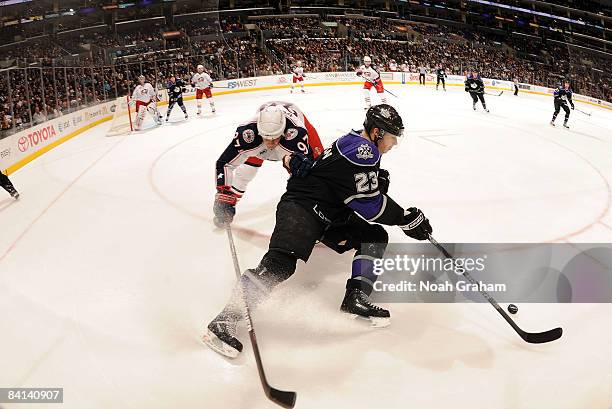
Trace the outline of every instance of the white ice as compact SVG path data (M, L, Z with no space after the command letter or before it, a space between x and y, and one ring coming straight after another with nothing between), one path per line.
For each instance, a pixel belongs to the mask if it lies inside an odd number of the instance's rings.
M259 103L279 99L295 101L307 114L327 145L363 120L363 100L360 86L310 87L305 95L279 90L218 96L217 114L196 118L194 102L187 103L192 118L186 123L177 108L171 124L126 136L106 138L107 123L58 147L11 176L23 198L17 203L0 194L0 387L64 387L65 409L272 408L261 390L248 338L241 333L246 349L236 361L225 360L197 341L205 326L224 304L235 279L225 234L211 225L215 160L232 138L237 124L251 117ZM522 305L516 321L527 329L537 331L563 325L566 335L554 344L531 346L522 342L488 304L390 304L393 323L388 329L370 330L342 316L338 310L350 268L350 253L341 256L317 246L313 256L254 317L269 380L277 388L298 391L297 408L502 408L609 409L612 404L611 308L605 305ZM462 89L450 87L447 93L427 87L390 85L389 101L402 112L407 129L405 142L381 161L392 174L390 194L401 204L419 206L431 220L436 238L443 242L610 242L611 238L612 112L578 103L580 109L593 112L591 117L572 111L569 130L562 129L562 112L555 129L548 124L553 108L551 97L524 95L487 96L491 114L472 110L470 98ZM265 163L238 207L234 233L242 268L254 267L264 253L274 224L275 204L285 188L286 173L278 163ZM408 240L398 229L388 228L392 242ZM39 404L36 408L61 406Z

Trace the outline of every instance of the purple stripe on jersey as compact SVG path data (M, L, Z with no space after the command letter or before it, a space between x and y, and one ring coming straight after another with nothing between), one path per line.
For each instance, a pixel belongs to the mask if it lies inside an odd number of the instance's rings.
M348 203L348 207L354 211L367 220L371 219L378 215L382 207L383 203L383 194L378 194L377 196L369 198L364 198L354 199Z

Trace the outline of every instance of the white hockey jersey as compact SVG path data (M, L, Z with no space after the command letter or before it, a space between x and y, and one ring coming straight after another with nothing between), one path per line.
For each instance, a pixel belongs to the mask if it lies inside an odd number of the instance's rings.
M194 86L198 89L203 89L210 88L213 82L212 79L208 73L195 73L192 78L191 81Z
M358 72L361 72L362 76L366 81L370 81L374 82L380 78L380 74L376 66L375 65L371 65L367 68L364 64L359 68Z
M153 87L150 83L147 82L143 85L137 85L133 92L132 96L132 100L136 101L140 101L147 104L152 101L156 100L156 93Z
M304 69L303 67L299 67L295 66L293 70L293 73L295 77L302 77L304 73Z

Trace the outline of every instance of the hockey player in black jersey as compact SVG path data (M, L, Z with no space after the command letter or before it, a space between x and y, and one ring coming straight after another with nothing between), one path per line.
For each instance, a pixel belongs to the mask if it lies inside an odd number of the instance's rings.
M19 194L9 179L5 174L0 171L0 186L4 189L16 200L18 200L20 195Z
M554 106L555 110L553 114L550 124L555 127L554 121L559 113L561 108L565 111L565 116L563 124L564 128L569 128L567 123L570 115L570 110L568 104L570 105L572 110L575 108L572 98L573 92L568 81L564 81L564 83L559 85L558 87L554 92Z
M443 86L443 90L446 91L445 84L445 80L447 77L447 75L444 68L443 68L441 64L439 64L436 70L437 83L436 84L436 89L437 91L440 83L441 82Z
M181 79L177 79L173 74L167 84L167 88L169 100L168 108L166 116L166 122L168 122L172 110L175 104L178 104L185 116L185 119L188 119L187 111L183 101L183 95L185 84Z
M489 112L486 106L486 103L484 97L484 84L476 69L467 76L465 83L465 91L469 93L472 98L473 102L473 109L476 110L476 105L479 99L480 100L485 111Z
M251 308L266 299L272 289L295 273L297 259L307 262L315 245L319 241L338 253L354 250L351 278L347 281L345 295L340 307L342 312L370 320L374 326L387 326L390 321L390 312L368 301L377 277L374 273L374 261L383 257L388 241L387 231L380 224L399 226L407 236L424 241L432 231L429 221L419 209L411 207L406 210L388 196L389 173L379 167L381 156L390 150L403 135L403 120L392 106L383 103L367 110L363 131L352 131L338 139L317 159L306 177L289 179L286 191L277 206L275 227L270 240L269 249L256 268L246 270L234 289L231 299L220 314L208 326L202 340L217 352L229 357L236 357L243 348L236 336L237 324L243 319L241 290Z

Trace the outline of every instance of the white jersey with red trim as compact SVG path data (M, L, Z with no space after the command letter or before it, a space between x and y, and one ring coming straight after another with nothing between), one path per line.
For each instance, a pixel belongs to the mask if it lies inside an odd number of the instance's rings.
M295 66L293 70L293 75L296 77L303 77L304 73L304 69L303 67L299 67Z
M358 72L361 72L362 77L367 81L375 82L376 81L380 78L380 73L377 66L373 65L367 66L363 65L359 68Z
M212 79L208 73L195 73L192 78L191 81L197 89L203 89L210 88L213 82Z
M146 104L150 102L155 100L157 95L153 87L150 83L147 82L143 85L137 85L133 92L132 96L132 100L136 101L140 101Z

